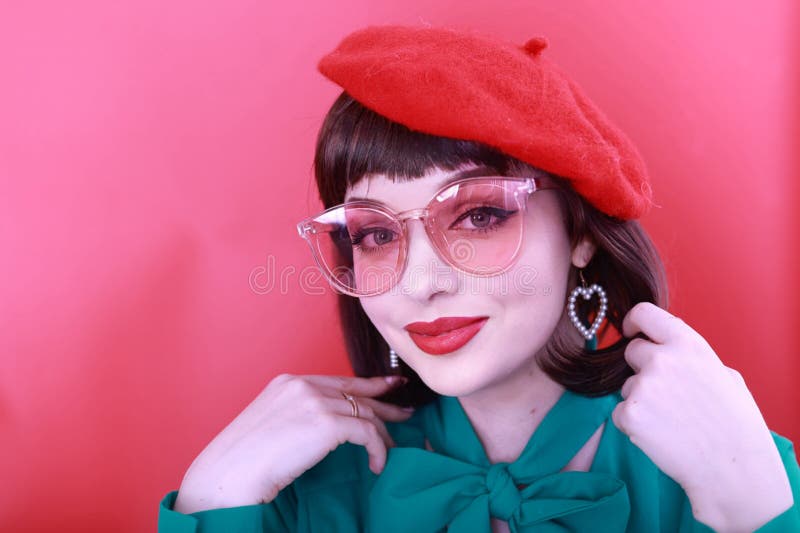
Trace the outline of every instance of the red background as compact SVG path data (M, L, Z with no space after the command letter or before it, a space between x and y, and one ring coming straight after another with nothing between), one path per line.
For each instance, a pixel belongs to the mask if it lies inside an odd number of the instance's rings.
M298 275L312 261L293 224L318 208L311 172L314 139L323 116L339 90L316 72L316 61L351 30L373 23L439 24L484 30L520 43L537 34L549 37L547 51L637 144L649 164L658 208L642 220L666 260L671 283L672 311L702 334L727 365L741 371L772 429L800 443L798 262L797 210L800 142L798 7L792 0L740 2L681 0L595 2L373 1L275 3L247 1L4 2L0 8L0 364L0 524L4 530L154 531L159 500L177 487L193 458L278 372L350 374L330 295L304 294ZM285 286L268 287L267 271L287 274Z

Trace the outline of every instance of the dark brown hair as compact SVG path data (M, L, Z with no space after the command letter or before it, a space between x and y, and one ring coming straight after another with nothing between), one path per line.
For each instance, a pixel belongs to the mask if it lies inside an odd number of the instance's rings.
M326 208L342 203L347 189L369 174L384 174L396 181L417 179L434 167L447 171L457 170L466 164L489 165L505 175L521 175L542 171L482 143L435 136L411 130L372 111L342 92L326 115L318 135L314 163L315 177L322 202ZM587 284L598 283L604 288L608 299L607 321L620 333L623 318L636 303L646 301L668 308L668 289L663 265L656 249L645 231L636 220L623 221L600 212L574 191L566 179L548 174L563 185L559 194L572 249L588 234L597 246L594 256L582 271ZM589 396L603 395L618 390L633 372L624 359L624 351L630 339L622 338L611 346L596 350L587 350L582 342L575 342L577 332L567 316L566 308L545 349L545 355L538 364L551 378L569 390ZM338 295L339 313L350 361L356 376L367 377L397 373L388 366L388 345L365 313L358 298ZM409 378L409 384L381 397L384 401L418 406L433 400L437 394L426 386L415 372L401 360L398 371ZM578 283L577 269L571 265L569 280L570 291ZM584 323L588 323L586 312L577 311Z

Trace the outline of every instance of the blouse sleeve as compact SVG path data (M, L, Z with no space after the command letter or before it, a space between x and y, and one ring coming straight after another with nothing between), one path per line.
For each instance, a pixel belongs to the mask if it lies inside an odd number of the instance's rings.
M792 441L772 431L772 435L785 467L792 491L794 502L791 507L756 530L754 533L771 533L800 532L800 469ZM681 522L680 532L693 533L715 533L715 530L702 523L695 520L687 500Z
M179 491L169 492L161 501L158 516L158 533L220 533L234 531L241 533L260 533L293 532L297 530L297 499L294 484L286 486L270 503L206 510L188 514L183 514L172 509Z

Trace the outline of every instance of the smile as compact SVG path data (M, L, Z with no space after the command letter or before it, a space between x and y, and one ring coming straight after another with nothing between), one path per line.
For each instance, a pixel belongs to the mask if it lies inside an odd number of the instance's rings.
M407 324L404 328L409 334L413 342L423 351L432 355L440 355L452 352L462 347L474 337L487 321L489 317L481 316L477 317L442 317L432 322L416 322Z

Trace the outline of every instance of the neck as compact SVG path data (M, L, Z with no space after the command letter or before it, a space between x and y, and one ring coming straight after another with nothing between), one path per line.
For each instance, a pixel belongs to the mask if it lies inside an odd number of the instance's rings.
M458 398L484 448L487 457L491 463L502 462L512 462L518 458L538 426L547 413L558 400L565 389L539 369L534 360L530 362L530 368L517 370L505 380Z

